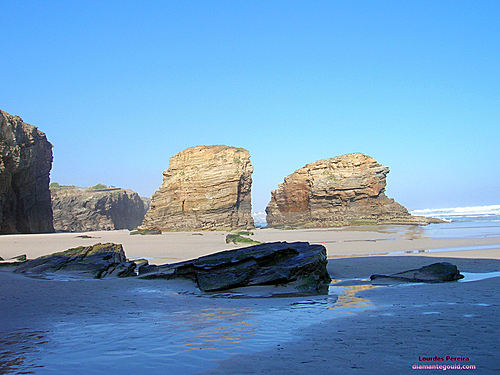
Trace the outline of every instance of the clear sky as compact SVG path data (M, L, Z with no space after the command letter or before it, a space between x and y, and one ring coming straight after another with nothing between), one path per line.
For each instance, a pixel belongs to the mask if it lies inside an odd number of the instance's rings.
M53 182L86 186L102 183L130 188L148 197L159 187L170 156L194 145L225 144L249 149L254 167L253 211L263 211L269 200L271 192L284 177L309 162L352 152L364 152L391 168L386 193L411 209L500 203L500 1L281 1L2 1L0 108L39 127L54 145Z

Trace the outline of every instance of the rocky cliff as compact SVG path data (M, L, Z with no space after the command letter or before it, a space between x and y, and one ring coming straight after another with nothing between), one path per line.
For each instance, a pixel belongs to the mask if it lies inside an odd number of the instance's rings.
M405 207L385 196L386 176L389 172L389 168L378 164L376 160L366 155L359 153L353 153L319 161L306 165L285 178L284 182L278 185L278 189L271 192L271 200L266 209L268 226L330 227L335 226L371 224L429 224L429 219L422 217L410 215Z
M150 208L140 229L179 230L218 230L242 228L253 228L254 224L251 214L251 176L253 169L248 151L244 149L220 145L192 147L178 153L170 159L169 168L163 172L163 183L152 197Z
M140 225L144 217L145 211L143 201L138 194L130 190L115 188L105 188L101 189L89 188L80 188L73 186L51 186L52 202L54 217L54 227L56 231L75 232L95 231L100 230L133 229Z
M44 133L40 131L34 126L24 123L20 117L11 115L0 110L0 233L34 233L53 232L51 201L49 189L49 176L52 164L52 145L48 142Z

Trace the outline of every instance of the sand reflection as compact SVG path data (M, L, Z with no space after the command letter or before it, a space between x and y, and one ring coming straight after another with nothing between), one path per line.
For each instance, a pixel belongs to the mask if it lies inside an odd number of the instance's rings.
M192 350L208 349L215 350L234 349L234 344L241 344L251 340L255 332L255 321L252 321L250 315L253 309L247 308L207 308L200 310L199 314L189 315L189 320L185 319L179 329L186 333L183 343L184 348Z
M371 305L371 301L368 299L356 296L357 293L378 287L370 284L366 285L337 286L331 286L330 290L338 295L337 301L333 304L328 306L329 310L340 308L342 307L357 308L367 307ZM341 280L331 280L338 282Z

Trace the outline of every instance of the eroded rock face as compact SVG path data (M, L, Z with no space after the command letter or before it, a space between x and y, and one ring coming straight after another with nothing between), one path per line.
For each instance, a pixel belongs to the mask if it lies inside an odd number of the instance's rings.
M158 266L151 265L143 268L139 277L150 279L161 278L165 279L184 278L193 280L202 291L218 291L238 287L264 285L285 285L292 288L296 293L315 294L324 294L328 292L328 286L331 280L326 268L327 263L326 250L322 245L311 245L305 242L275 242L216 253L193 260L173 264Z
M144 217L145 212L144 203L137 193L130 190L115 188L108 188L100 190L93 190L89 188L80 188L73 186L60 186L51 188L53 213L54 215L54 227L56 231L73 232L79 232L103 230L133 229L140 225Z
M106 243L101 245L100 243L90 246L83 246L52 254L28 261L16 268L14 272L20 273L41 274L61 272L68 273L76 273L89 276L96 278L102 278L108 276L126 277L135 275L136 263L127 261L121 244Z
M46 140L46 135L35 127L24 122L20 117L11 115L0 110L0 233L36 233L53 232L51 201L49 187L49 176L52 164L52 145Z
M458 269L457 266L447 262L439 262L441 263L436 263L419 268L389 275L373 275L369 278L373 281L380 283L385 283L393 281L406 282L429 282L433 283L438 282L455 281L463 278Z
M266 209L268 226L324 227L371 224L428 224L430 219L410 215L405 207L385 196L386 176L389 172L389 168L378 164L376 160L366 155L359 153L353 153L318 161L307 165L286 177L283 183L279 184L278 189L271 192L271 200Z
M151 204L140 229L177 230L212 230L245 229L254 228L254 223L251 214L251 189L253 169L248 151L241 148L218 145L192 147L178 153L170 159L169 168L163 172L163 184L152 197Z

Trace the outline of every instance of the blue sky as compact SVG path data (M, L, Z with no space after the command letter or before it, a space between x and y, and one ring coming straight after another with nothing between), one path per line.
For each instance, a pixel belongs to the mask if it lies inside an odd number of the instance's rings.
M159 187L170 157L184 148L197 145L226 144L249 149L254 167L253 201L254 211L263 211L269 200L271 191L288 174L310 162L351 152L364 152L391 168L386 193L411 209L499 203L500 179L500 1L413 1L192 1L188 2L118 1L1 1L2 8L0 108L41 128L54 145L53 182L86 186L99 182L133 189L143 195L150 195Z

